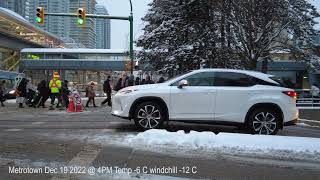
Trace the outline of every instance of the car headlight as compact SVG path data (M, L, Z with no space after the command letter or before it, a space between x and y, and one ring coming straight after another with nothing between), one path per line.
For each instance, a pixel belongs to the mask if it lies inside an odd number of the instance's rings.
M125 90L120 90L117 94L123 95L131 93L135 91L137 91L137 89L123 89Z
M15 90L12 90L8 93L10 94L14 94L15 92Z

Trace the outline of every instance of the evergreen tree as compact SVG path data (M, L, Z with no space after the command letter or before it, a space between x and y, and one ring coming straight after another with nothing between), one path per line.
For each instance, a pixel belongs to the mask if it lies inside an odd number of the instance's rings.
M139 56L143 62L151 64L157 70L181 72L202 67L218 67L239 68L239 63L245 67L251 69L255 69L258 60L262 58L268 58L273 50L278 50L289 49L299 57L307 57L303 50L305 48L312 45L311 37L316 34L313 28L315 24L314 18L319 16L315 8L306 0L193 0L179 0L175 1L167 0L154 0L150 5L150 9L143 19L147 24L144 29L144 35L138 40L137 45L143 48Z

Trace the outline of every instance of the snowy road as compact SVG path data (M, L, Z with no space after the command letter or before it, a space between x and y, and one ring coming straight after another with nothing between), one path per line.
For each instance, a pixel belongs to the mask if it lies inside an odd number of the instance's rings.
M139 134L132 123L111 116L108 109L100 108L96 109L90 108L88 112L76 114L68 114L64 112L52 111L41 109L31 109L17 110L13 107L0 111L0 175L6 179L67 179L71 177L77 179L126 179L130 178L143 179L167 179L173 177L205 179L319 179L320 175L318 143L320 136L320 128L301 124L297 126L289 127L282 131L273 140L272 137L248 139L247 135L235 128L175 123L170 123L166 128L171 132L163 131L152 133L148 132ZM121 167L134 170L145 167L149 175L118 173L97 173L93 175L61 174L9 174L8 170L9 166L24 167L68 167L72 165L100 167ZM160 173L152 174L152 168L169 168L176 167L178 172ZM270 150L271 147L282 141L287 141L286 144L281 144ZM312 138L294 138L294 136L310 137ZM222 132L217 135L211 132ZM181 140L177 137L186 136ZM247 151L249 146L252 151ZM288 138L283 136L293 136ZM301 142L300 146L296 144Z

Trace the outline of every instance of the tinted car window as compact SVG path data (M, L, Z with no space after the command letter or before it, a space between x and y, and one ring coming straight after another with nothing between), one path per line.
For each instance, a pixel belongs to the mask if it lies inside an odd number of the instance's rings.
M254 84L252 81L250 76L241 73L227 72L216 72L215 74L214 81L214 85L217 86L229 86L242 87L246 87L253 86Z
M252 77L252 81L257 85L263 85L276 86L280 86L280 83L278 84L265 81L258 78Z
M183 79L188 80L189 86L212 86L214 85L213 80L214 82L214 73L212 72L203 72L195 74L189 76ZM180 80L176 82L171 86L178 86Z

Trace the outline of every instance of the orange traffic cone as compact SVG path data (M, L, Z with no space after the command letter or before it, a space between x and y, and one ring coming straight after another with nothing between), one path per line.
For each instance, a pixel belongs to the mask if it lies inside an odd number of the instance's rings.
M68 107L67 112L75 112L75 107L74 103L73 98L71 98L69 99L69 103Z
M75 108L75 112L83 112L83 105L81 104L76 104Z

